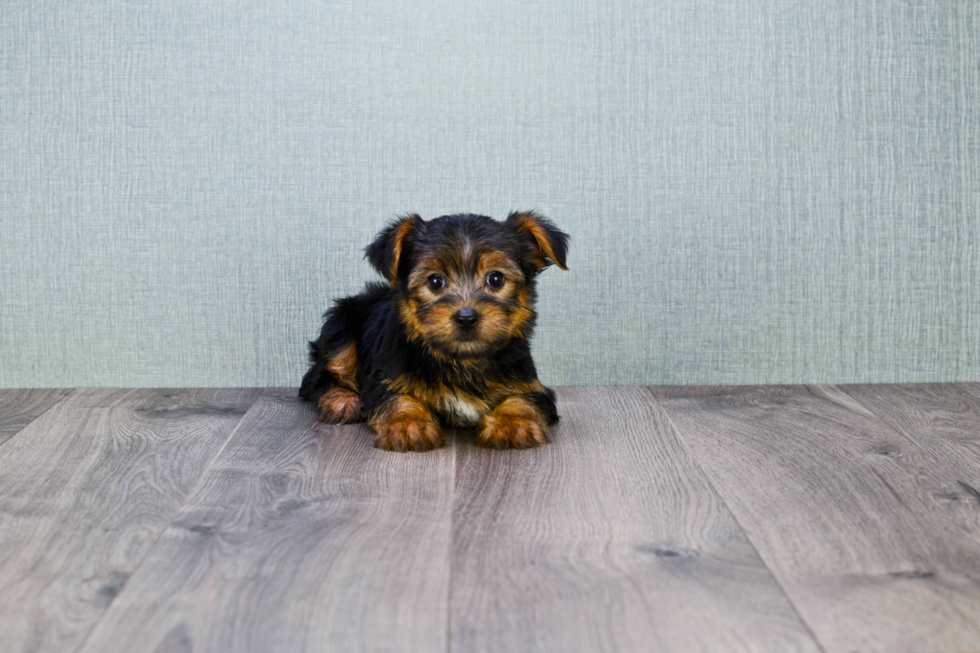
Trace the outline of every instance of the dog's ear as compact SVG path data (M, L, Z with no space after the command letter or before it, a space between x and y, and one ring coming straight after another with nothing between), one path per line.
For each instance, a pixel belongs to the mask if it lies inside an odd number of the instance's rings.
M553 263L563 270L568 269L565 263L569 238L567 234L561 231L549 220L532 212L513 212L508 217L505 224L522 236L526 238L531 248L530 262L539 272Z
M416 214L412 214L400 218L384 229L365 250L365 256L371 265L394 286L396 284L399 267L404 258L404 254L410 247L412 241L418 230L424 226L424 221Z

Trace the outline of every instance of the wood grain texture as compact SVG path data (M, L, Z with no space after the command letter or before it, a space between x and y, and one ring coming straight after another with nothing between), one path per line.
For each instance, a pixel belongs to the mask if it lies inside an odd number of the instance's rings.
M894 429L918 449L931 455L935 460L934 477L939 478L957 478L951 482L980 487L980 396L973 395L968 384L915 384L911 385L848 385L840 388Z
M71 389L24 389L22 390L0 390L0 445L7 441L28 424L70 393Z
M400 454L373 449L372 438L363 425L335 426L321 425L309 405L295 399L295 390L287 395L260 398L252 410L83 648L90 653L124 651L445 651L446 641L450 525L454 470L453 447L422 454Z
M945 472L928 451L886 424L848 394L833 386L797 387L665 388L653 389L686 443L826 651L959 651L980 649L980 540L940 495Z
M980 398L970 393L968 386L957 384L915 384L911 385L864 385L842 386L843 390L897 432L901 443L891 455L905 459L919 468L915 476L921 499L936 513L943 516L963 532L971 534L980 542ZM980 621L980 612L975 616Z
M75 651L103 614L259 393L254 390L129 390L78 390L42 415L0 449L0 629L4 652Z
M525 451L496 452L460 445L453 525L451 651L814 651L818 649L790 604L647 391L642 388L564 388L559 390L560 424L553 430L551 446Z
M960 383L955 386L971 394L976 397L980 398L980 383Z

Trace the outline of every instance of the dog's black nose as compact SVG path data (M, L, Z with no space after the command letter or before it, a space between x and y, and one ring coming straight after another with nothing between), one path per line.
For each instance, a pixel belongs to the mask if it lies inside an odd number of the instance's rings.
M474 328L477 324L479 320L477 312L471 308L462 308L455 314L454 319L455 323L462 329L467 330Z

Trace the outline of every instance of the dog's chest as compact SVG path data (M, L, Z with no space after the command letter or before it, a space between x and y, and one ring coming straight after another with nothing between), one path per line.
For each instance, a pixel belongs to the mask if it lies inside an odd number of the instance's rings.
M481 419L481 412L479 406L466 398L454 393L450 393L442 396L437 409L450 425L457 427L466 427L475 425Z

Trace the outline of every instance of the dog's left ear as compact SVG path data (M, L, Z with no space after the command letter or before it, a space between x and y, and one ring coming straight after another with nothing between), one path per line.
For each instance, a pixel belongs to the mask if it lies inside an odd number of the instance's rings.
M531 262L539 272L553 263L563 270L568 269L565 263L569 238L567 234L561 231L549 220L532 212L513 212L508 217L505 224L527 238L532 249Z
M412 214L403 217L392 223L380 233L365 250L365 256L371 265L395 287L397 279L399 266L403 259L405 251L409 249L414 236L425 224L419 215Z

